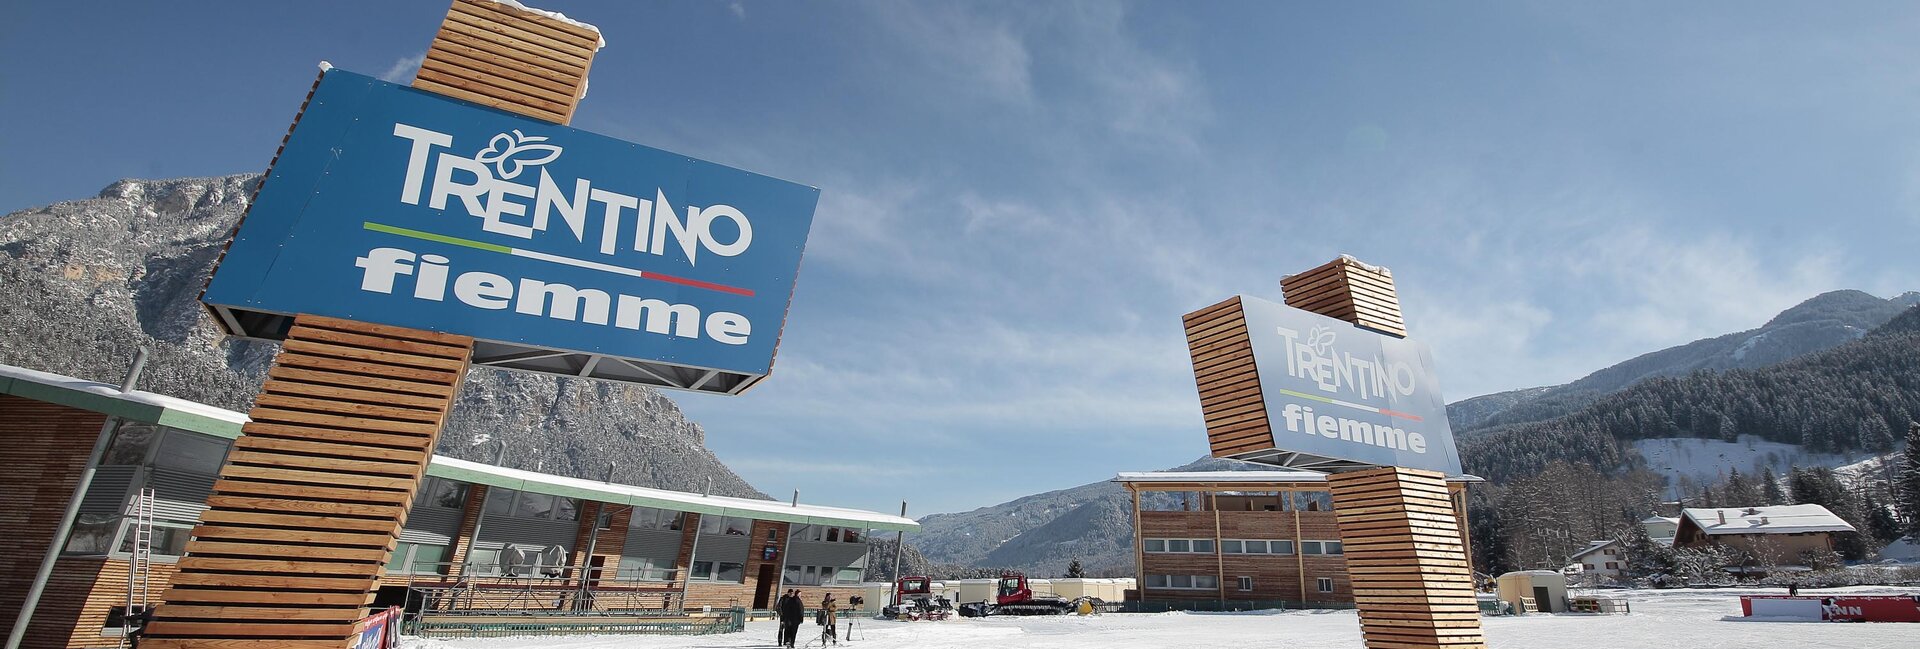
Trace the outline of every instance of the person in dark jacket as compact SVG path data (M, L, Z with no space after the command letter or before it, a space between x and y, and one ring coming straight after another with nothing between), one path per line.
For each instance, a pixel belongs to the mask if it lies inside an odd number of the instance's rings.
M804 605L797 589L791 589L779 599L777 606L777 612L780 625L780 632L779 645L790 648L794 647L798 629L805 617Z

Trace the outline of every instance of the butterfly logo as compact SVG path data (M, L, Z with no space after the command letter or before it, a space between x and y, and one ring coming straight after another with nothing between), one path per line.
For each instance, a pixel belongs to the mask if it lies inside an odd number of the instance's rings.
M475 161L494 166L498 179L509 180L515 178L527 169L544 165L553 161L561 155L563 149L556 145L542 143L549 139L543 136L529 136L516 129L498 134L491 138L487 147L474 156Z
M1335 340L1336 331L1322 326L1316 326L1311 329L1307 338L1308 344L1320 358L1329 358L1333 356L1332 348Z

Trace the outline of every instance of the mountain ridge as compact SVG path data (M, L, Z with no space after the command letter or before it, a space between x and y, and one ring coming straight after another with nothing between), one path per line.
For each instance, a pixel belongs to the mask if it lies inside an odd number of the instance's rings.
M1885 299L1857 290L1845 289L1821 293L1776 314L1760 327L1694 341L1643 354L1595 371L1568 384L1506 391L1464 399L1448 405L1449 420L1457 437L1470 438L1493 427L1548 420L1577 410L1608 395L1650 378L1682 376L1697 370L1718 371L1764 367L1853 341L1900 314L1905 308L1920 304L1920 292L1908 292Z

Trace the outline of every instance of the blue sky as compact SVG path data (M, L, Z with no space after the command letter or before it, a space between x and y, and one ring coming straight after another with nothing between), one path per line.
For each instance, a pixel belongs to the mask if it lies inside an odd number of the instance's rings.
M764 492L824 503L888 510L907 497L915 514L958 510L1198 458L1206 449L1178 315L1239 292L1279 300L1278 279L1346 252L1394 269L1412 336L1431 343L1449 399L1564 381L1644 351L1749 327L1819 291L1853 287L1885 296L1920 287L1920 8L1910 4L1612 3L546 2L538 4L599 25L608 36L574 126L821 187L821 203L773 378L743 398L673 395L706 429L708 446ZM0 46L0 211L91 195L118 178L225 174L263 169L321 61L406 81L446 8L444 2L214 3L34 3L10 8Z

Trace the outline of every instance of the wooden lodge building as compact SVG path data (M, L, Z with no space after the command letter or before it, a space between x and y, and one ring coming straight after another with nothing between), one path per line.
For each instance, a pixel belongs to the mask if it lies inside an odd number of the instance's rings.
M473 603L475 607L550 606L582 590L583 565L592 567L592 607L649 610L743 607L765 610L784 588L799 588L810 603L833 591L842 603L860 592L870 532L918 529L911 519L868 511L670 491L571 478L434 456L402 532L393 544L372 606L403 603L409 587L425 590L480 583L516 594L517 602ZM9 631L99 433L109 429L113 437L30 627L25 647L117 647L131 588L136 606L143 591L148 605L160 605L247 415L184 400L0 364L0 461L10 472L0 496L0 631ZM149 524L151 560L133 569L134 534Z
M1136 575L1140 600L1246 602L1249 606L1347 604L1354 601L1326 474L1308 471L1222 471L1214 472L1123 472L1114 479L1130 492L1134 512ZM1463 547L1469 548L1464 487L1481 479L1474 476L1455 476L1447 479Z

